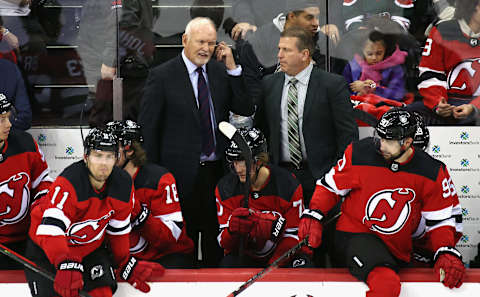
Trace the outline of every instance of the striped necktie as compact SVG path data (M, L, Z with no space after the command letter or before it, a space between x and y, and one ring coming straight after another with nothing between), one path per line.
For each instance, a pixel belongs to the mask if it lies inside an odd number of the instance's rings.
M290 84L288 90L287 97L288 119L288 137L290 157L290 161L298 168L299 168L302 161L302 157L300 141L299 132L298 105L298 91L296 85L298 81L296 78L292 78L289 83Z
M200 125L202 136L202 145L201 150L206 156L210 156L215 150L214 138L210 113L209 94L208 87L205 79L203 74L203 70L200 66L196 70L198 74L198 98L200 118Z

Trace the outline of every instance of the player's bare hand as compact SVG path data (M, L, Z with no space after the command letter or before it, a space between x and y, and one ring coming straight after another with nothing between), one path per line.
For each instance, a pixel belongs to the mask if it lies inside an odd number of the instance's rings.
M447 103L447 100L444 98L443 97L437 106L435 111L439 116L446 117L452 116L453 111L455 107Z
M328 37L334 44L335 45L337 45L340 40L340 36L339 31L337 26L333 24L327 24L320 27L320 31Z
M236 41L237 40L240 38L243 39L245 39L246 33L249 31L255 32L257 29L257 27L246 22L241 22L243 23L237 23L232 29L231 35L232 39Z
M215 51L215 53L217 61L223 62L226 66L228 70L232 70L236 68L237 66L233 57L232 51L230 47L223 41L217 45L216 53Z
M453 112L453 114L454 118L459 119L463 119L469 116L474 110L474 108L472 104L465 104L458 106L454 107Z
M353 92L358 93L363 91L365 85L363 81L358 80L351 83L350 82L350 87Z
M115 67L111 67L104 64L102 64L101 69L101 78L105 80L113 80L115 77L116 73L116 69Z
M14 35L10 30L10 32L2 37L2 41L3 39L8 44L11 49L18 49L19 47L19 41L16 35Z

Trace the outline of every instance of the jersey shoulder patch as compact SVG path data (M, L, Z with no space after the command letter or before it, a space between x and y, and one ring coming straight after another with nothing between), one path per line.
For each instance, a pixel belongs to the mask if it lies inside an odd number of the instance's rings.
M135 189L146 188L153 189L153 190L157 189L159 182L163 176L170 172L165 168L160 166L152 163L147 163L139 169L137 176L135 177L134 184Z
M268 193L267 187L265 190L267 190L265 194L271 194L279 197L289 202L300 184L297 178L289 171L283 168L276 166L270 166L271 173L270 182L275 188L270 188L277 193Z
M121 169L114 165L114 167L111 174L107 181L108 193L107 192L108 197L125 202L130 202L130 196L132 188L132 180L129 174L125 170Z
M243 187L239 180L237 176L231 172L228 173L228 174L221 178L217 185L220 197L221 200L224 201L232 197L244 194Z
M6 153L7 157L16 155L21 153L28 152L36 152L36 146L32 136L27 132L20 130L14 129L10 134L8 138L8 147Z
M361 140L352 143L352 153L351 162L353 166L360 165L369 166L386 167L386 163L383 158L376 150L374 142L373 137L368 137Z
M403 166L402 170L413 174L419 175L434 181L437 179L438 173L441 168L445 168L445 164L439 160L434 158L425 152L421 150L415 150L415 154L410 162L404 166Z
M450 20L448 21L441 22L437 25L437 29L441 36L443 40L450 41L456 40L462 42L468 42L467 38L463 35L462 31L459 24L457 20Z

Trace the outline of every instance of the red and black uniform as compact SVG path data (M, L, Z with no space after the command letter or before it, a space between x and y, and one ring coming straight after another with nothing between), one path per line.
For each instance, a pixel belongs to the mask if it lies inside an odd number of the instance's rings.
M433 252L444 246L454 247L458 234L462 231L461 220L456 223L456 218L461 217L461 207L451 178L444 164L420 150L415 150L410 158L404 164L399 164L395 171L391 169L391 164L387 163L381 154L377 153L372 138L367 138L358 142L354 142L347 147L343 157L317 184L316 190L309 207L326 213L338 202L341 196L345 196L342 206L342 214L339 219L336 227L337 231L353 234L358 233L373 234L380 239L394 257L402 262L409 262L412 251L412 235L417 229L421 217L425 220L425 236L429 238Z
M248 201L248 207L251 213L273 213L276 217L285 219L285 230L277 242L268 241L259 243L253 238L246 236L245 251L251 258L256 260L257 263L264 264L270 263L294 246L299 243L298 232L299 219L303 209L303 195L302 188L298 181L291 173L282 168L275 166L267 166L270 172L268 179L259 191L251 192ZM236 174L230 173L222 178L218 184L215 192L217 205L217 212L220 229L220 233L218 237L218 241L220 245L224 250L225 255L238 252L240 237L230 233L229 228L229 223L232 213L235 209L243 207L244 203L244 184L242 184Z
M135 203L132 215L133 230L130 234L130 251L136 258L147 260L160 260L167 255L180 254L191 254L194 248L192 240L187 236L184 224L175 181L174 176L164 168L154 164L147 164L137 169L138 170L133 177L135 190ZM147 215L145 222L141 217Z
M29 133L18 130L13 130L5 141L3 147L0 152L0 242L9 246L19 253L24 254L25 241L30 221L30 206L33 201L46 194L52 181L49 175L49 169L43 154L35 141ZM2 258L0 268L7 269L12 263ZM18 269L21 266L15 265Z
M46 265L46 260L51 264L46 267L55 273L54 263L61 257L82 259L85 269L83 276L85 283L84 289L89 291L98 287L110 286L114 292L116 285L110 274L111 266L107 257L88 257L92 255L105 255L104 240L108 240L114 263L121 267L126 263L129 257L129 233L131 229L130 218L133 207L133 187L131 177L124 171L115 167L101 190L97 190L93 188L89 179L89 172L83 159L67 167L56 179L52 185L48 194L38 201L37 205L32 208L32 222L29 232L31 243L27 248L27 255L40 265ZM51 282L45 283L42 277L32 273L26 273L32 293L37 292L34 296L53 290Z
M426 42L419 67L420 73L420 83L418 87L420 93L424 99L424 105L431 109L435 108L443 97L447 99L449 104L457 106L463 104L479 102L480 90L480 38L476 38L470 37L462 31L460 23L465 21L451 20L440 23L432 29ZM471 101L477 97L477 101Z

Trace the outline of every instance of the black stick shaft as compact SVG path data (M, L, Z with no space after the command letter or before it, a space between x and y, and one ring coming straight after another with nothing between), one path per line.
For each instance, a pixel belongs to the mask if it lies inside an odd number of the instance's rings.
M278 267L281 262L291 257L300 249L304 246L308 244L308 236L302 240L296 245L279 257L272 263L245 282L236 290L229 294L227 297L233 297L237 296L245 290L251 285L263 277L272 270ZM341 215L341 211L327 221L324 225L328 225L329 224Z
M0 253L1 253L17 262L21 264L25 267L36 273L37 273L53 282L55 279L55 275L50 272L39 266L30 260L26 258L12 250L0 243ZM83 297L91 297L86 291L80 290L79 295Z

